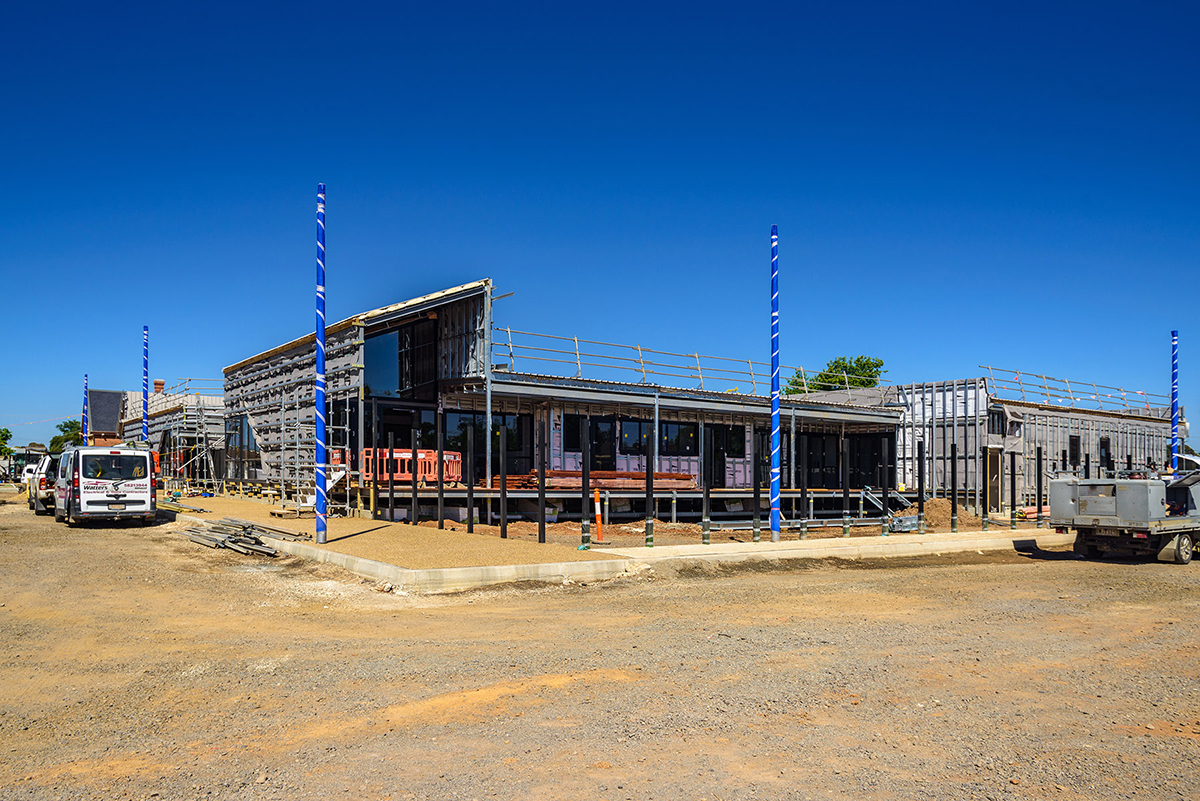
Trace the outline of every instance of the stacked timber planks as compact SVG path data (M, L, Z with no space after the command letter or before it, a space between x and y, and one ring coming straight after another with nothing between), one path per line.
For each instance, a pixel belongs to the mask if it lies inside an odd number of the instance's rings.
M277 550L262 542L264 538L295 540L310 539L311 535L296 533L266 525L232 518L225 518L216 522L187 528L182 531L185 537L192 541L210 548L225 548L244 554L254 553L273 557L277 555Z
M645 490L645 473L638 471L596 471L589 472L589 487L593 489L628 490ZM655 490L682 490L697 489L696 476L686 473L654 472ZM547 470L546 488L557 490L582 490L582 471ZM506 476L508 489L537 489L537 471L528 474L510 475ZM500 476L493 476L492 487L496 490L500 485Z

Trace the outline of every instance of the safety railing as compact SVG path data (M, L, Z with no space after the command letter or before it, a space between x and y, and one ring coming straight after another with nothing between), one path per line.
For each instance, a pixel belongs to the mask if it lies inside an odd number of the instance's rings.
M979 365L988 372L986 379L989 395L996 398L1021 401L1077 409L1137 413L1163 417L1170 404L1169 396L1140 390L1132 390L1090 382L1051 377L1046 375L996 368L990 365Z

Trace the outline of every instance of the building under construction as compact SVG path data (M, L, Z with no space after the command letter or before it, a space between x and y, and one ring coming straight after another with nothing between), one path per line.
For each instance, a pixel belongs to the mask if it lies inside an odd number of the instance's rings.
M1044 480L1051 473L1071 472L1097 475L1100 470L1135 470L1159 468L1170 462L1171 416L1170 396L1030 373L983 367L981 376L966 379L862 388L850 386L818 392L809 397L876 409L898 409L902 415L897 430L897 481L912 487L917 481L919 453L923 451L927 490L934 496L948 496L957 485L959 500L977 509L986 494L990 512L1009 507L1014 469L1019 506L1032 505L1036 494L1039 447ZM1187 422L1182 420L1180 436L1186 438ZM980 479L987 481L986 493Z
M177 385L166 389L164 380L155 380L147 400L149 445L158 455L158 470L169 489L181 487L219 489L224 476L225 426L222 388L219 381L198 379L181 379ZM142 393L137 391L123 392L120 441L133 442L142 440Z
M549 501L561 517L578 517L582 510L577 485L585 462L615 514L645 515L645 483L638 480L652 459L660 514L697 519L703 482L713 490L714 517L747 517L752 508L766 509L759 490L769 479L770 370L767 364L751 360L674 353L642 347L544 334L494 324L492 281L482 280L355 315L326 328L326 357L330 514L371 510L401 519L411 514L412 478L421 486L420 513L435 513L434 492L447 517L466 514L465 484L471 483L480 520L494 519L501 473L513 499L507 514L531 513L532 483L527 477L545 462ZM304 507L312 502L315 464L314 391L315 335L309 334L225 368L225 481L243 489L280 494L283 501ZM860 505L864 488L894 483L895 436L904 421L900 409L861 405L852 398L785 396L781 404L783 514L841 515L845 487L855 487ZM810 509L796 511L798 490L803 484ZM392 459L374 460L375 451L391 449ZM867 496L878 514L879 494ZM904 498L885 501L897 509Z

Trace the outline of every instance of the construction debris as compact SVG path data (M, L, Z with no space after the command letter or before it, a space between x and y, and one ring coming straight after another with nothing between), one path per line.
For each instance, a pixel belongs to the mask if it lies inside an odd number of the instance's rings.
M253 553L274 557L279 552L262 541L264 538L294 541L310 539L311 535L296 533L253 522L230 518L225 518L220 521L183 529L183 535L192 541L210 548L226 548L247 555Z
M171 500L159 500L157 504L158 508L164 510L179 513L185 512L208 513L211 511L200 508L184 504Z

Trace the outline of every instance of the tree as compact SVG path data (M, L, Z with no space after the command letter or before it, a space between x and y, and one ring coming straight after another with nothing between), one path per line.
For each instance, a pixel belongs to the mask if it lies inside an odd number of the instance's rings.
M12 432L6 428L0 428L0 457L8 457L12 455L13 451L8 444L12 436Z
M788 395L833 390L846 387L873 387L878 386L882 374L888 371L883 369L884 360L863 355L853 357L841 356L831 359L819 373L806 375L798 369L790 379L784 391Z
M51 439L49 447L50 452L60 452L66 447L72 445L83 445L83 440L81 429L81 422L75 418L58 424L57 429L60 433Z

